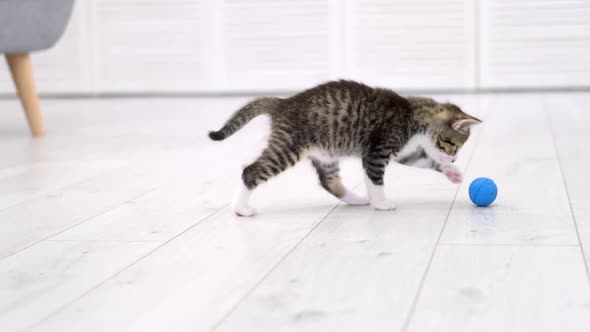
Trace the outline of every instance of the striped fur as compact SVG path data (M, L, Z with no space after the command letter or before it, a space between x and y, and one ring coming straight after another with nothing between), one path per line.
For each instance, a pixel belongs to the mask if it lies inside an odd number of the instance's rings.
M266 148L258 158L243 170L242 177L246 191L251 190L295 164L306 156L311 156L312 163L316 169L322 186L333 195L345 201L353 195L341 184L337 159L342 156L360 156L367 177L376 190L381 190L386 166L392 160L412 166L431 168L440 172L450 168L445 166L455 159L457 153L469 136L469 126L480 121L463 112L453 104L442 104L428 98L412 97L405 98L388 89L372 88L360 83L349 81L332 81L302 92L289 98L259 98L249 103L236 112L219 131L210 132L209 137L214 140L223 140L241 128L253 118L262 114L268 114L271 119L271 134ZM366 200L356 197L348 201L360 204Z
M278 98L259 98L249 103L234 113L222 128L218 131L213 131L209 132L209 137L213 140L217 141L222 140L230 136L246 124L255 117L268 112L274 109L278 106L280 99Z

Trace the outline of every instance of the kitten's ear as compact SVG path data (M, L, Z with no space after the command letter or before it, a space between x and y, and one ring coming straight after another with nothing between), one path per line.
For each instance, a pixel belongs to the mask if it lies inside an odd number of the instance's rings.
M451 126L452 126L453 129L462 133L466 133L472 125L478 124L482 121L474 117L468 116L468 118L463 118L454 120Z

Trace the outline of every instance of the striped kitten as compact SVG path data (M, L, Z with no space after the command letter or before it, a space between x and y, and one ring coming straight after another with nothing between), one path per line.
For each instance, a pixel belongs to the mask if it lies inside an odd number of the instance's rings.
M457 106L447 103L439 103L429 98L413 97L403 98L389 89L373 88L351 81L332 81L307 90L288 98L259 98L249 103L233 114L221 130L208 133L211 140L223 140L238 130L254 117L265 113L271 117L271 133L267 147L255 161L244 169L242 175L243 183L233 202L233 209L238 216L252 216L255 212L247 203L254 188L293 165L305 157L309 157L318 174L322 187L345 203L352 205L370 205L379 210L392 210L396 205L384 195L383 179L386 166L392 160L406 165L432 169L442 173L453 183L461 182L461 172L450 163L455 161L458 152L469 136L471 126L482 121L465 113ZM362 160L369 198L359 196L344 187L339 176L338 158L344 156L359 156Z

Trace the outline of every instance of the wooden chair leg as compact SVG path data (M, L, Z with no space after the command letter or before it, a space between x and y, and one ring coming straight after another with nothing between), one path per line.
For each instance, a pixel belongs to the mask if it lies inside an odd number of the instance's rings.
M43 136L44 134L43 120L41 112L33 74L32 64L28 53L23 54L6 54L6 60L9 66L17 92L25 112L31 132L33 136Z

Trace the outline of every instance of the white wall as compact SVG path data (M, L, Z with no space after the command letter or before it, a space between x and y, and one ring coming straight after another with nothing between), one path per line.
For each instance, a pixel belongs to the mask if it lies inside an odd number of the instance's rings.
M394 88L417 89L590 86L590 1L580 0L233 0L78 0L67 33L54 49L33 55L39 88L44 93L205 92L232 92L296 90L330 79L349 78ZM13 91L4 63L0 67L0 93Z

